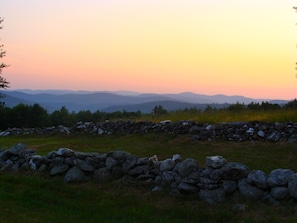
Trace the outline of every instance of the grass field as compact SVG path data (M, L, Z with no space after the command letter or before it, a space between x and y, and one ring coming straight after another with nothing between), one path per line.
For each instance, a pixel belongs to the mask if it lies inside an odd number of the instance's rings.
M155 194L151 191L151 187L130 187L122 185L121 181L107 184L96 184L92 182L72 185L64 184L62 177L51 177L46 174L28 173L17 174L0 172L0 205L1 209L0 222L171 222L288 222L296 222L297 216L297 202L286 202L279 206L275 206L261 202L256 203L239 197L231 197L225 204L209 205L199 200L198 196L172 196L165 192ZM10 136L0 138L0 148L5 149L20 142L26 144L28 148L35 148L38 154L44 155L51 151L64 147L79 151L94 151L103 153L115 150L124 150L141 157L151 156L155 154L161 159L167 158L178 152L184 159L189 157L197 159L200 166L205 166L205 157L211 155L221 155L229 161L234 161L243 163L252 169L260 169L268 173L275 168L289 168L297 173L297 145L285 143L247 142L240 143L228 142L194 142L187 136L174 137L166 135L147 134L145 135L94 136L50 136L46 137L30 136ZM237 204L246 207L243 211L234 210Z

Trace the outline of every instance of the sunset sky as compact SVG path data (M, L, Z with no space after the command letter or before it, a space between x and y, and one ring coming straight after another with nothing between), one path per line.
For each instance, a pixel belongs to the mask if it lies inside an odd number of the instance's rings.
M54 89L107 91L126 90L147 93L168 93L191 92L210 95L218 94L237 95L256 98L275 99L297 99L297 82L295 64L297 57L296 45L297 41L297 16L292 7L297 5L297 0L251 0L247 1L229 0L79 0L53 0L49 1L31 0L5 0L0 3L0 17L4 17L3 28L0 32L1 41L7 53L4 62L11 65L2 74L11 84L11 89Z

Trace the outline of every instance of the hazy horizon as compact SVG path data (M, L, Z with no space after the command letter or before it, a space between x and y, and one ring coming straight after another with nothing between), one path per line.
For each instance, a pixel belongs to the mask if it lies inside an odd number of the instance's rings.
M229 97L240 97L249 98L257 100L284 100L288 101L296 99L297 97L291 99L277 98L272 98L254 97L250 97L243 95L238 94L234 94L230 95L221 93L210 94L206 94L188 91L176 92L166 92L162 93L154 92L143 92L139 91L121 90L85 90L81 89L81 90L61 89L13 89L9 88L7 89L2 89L2 91L19 91L28 93L29 92L42 92L46 91L55 92L53 91L61 92L65 91L66 92L92 92L97 92L116 93L122 95L132 95L151 94L164 95L168 95L173 94L171 95L185 94L189 93L190 94L200 95L207 96L214 96L221 95Z
M168 93L192 92L198 94L211 95L222 94L231 96L236 95L252 98L276 99L291 100L296 98L297 93L295 73L297 28L296 26L297 14L292 8L295 4L291 1L268 0L258 1L185 0L143 1L132 0L122 1L117 0L101 1L63 1L12 0L1 3L0 16L4 18L3 27L0 32L1 41L6 52L3 62L10 65L2 74L11 84L11 89L62 89L78 91L128 91L163 94Z

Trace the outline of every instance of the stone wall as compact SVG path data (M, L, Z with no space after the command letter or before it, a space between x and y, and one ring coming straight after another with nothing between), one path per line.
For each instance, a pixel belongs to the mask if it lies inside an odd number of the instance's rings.
M86 122L77 123L77 125L71 128L63 126L40 128L37 129L33 128L28 129L13 128L0 132L0 136L34 134L46 135L57 134L94 134L99 135L122 134L138 134L151 133L181 135L189 135L193 140L206 141L222 140L235 141L244 141L261 140L274 142L285 141L297 143L297 123L289 123L252 122L236 122L213 124L202 123L193 121L184 121L172 122L169 120L159 122L139 121L140 122L128 121L123 121L111 122L107 121L98 123Z
M0 171L11 171L15 172L28 171L33 171L49 173L51 176L62 175L65 183L77 183L91 180L99 183L107 181L120 180L125 184L130 185L144 185L151 186L153 192L165 190L172 194L198 194L201 199L212 204L224 202L227 195L239 194L250 199L259 200L265 200L277 205L283 200L290 200L297 201L297 174L291 170L287 169L276 169L267 174L260 170L251 170L243 164L235 162L227 162L222 156L214 156L206 157L206 167L199 166L198 161L191 158L182 159L180 155L176 154L171 158L159 161L157 156L141 158L124 151L113 151L106 153L85 153L72 150L68 148L61 148L56 151L49 152L46 156L37 155L33 149L29 149L23 144L18 144L13 146L9 150L0 150Z

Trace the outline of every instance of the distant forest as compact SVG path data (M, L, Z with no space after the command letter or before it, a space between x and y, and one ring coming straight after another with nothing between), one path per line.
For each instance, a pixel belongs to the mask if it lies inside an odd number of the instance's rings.
M76 112L69 112L65 106L61 107L61 109L55 111L50 114L42 107L38 104L31 105L19 104L13 108L5 107L4 105L0 106L0 129L4 130L8 128L34 128L63 125L70 127L74 126L79 122L92 122L96 123L108 120L147 120L144 118L150 117L150 118L159 116L166 117L166 116L170 117L170 113L178 112L186 114L189 113L195 116L195 114L208 113L212 111L228 111L232 112L255 111L263 111L263 112L275 110L281 111L284 110L297 110L297 99L295 99L282 106L278 104L272 104L268 102L256 103L253 102L247 105L239 103L229 105L228 107L219 109L209 106L202 110L195 108L188 108L181 110L169 112L160 105L154 107L151 114L143 114L139 111L135 112L120 111L108 113L109 112L102 112L98 110L92 113L88 110Z

